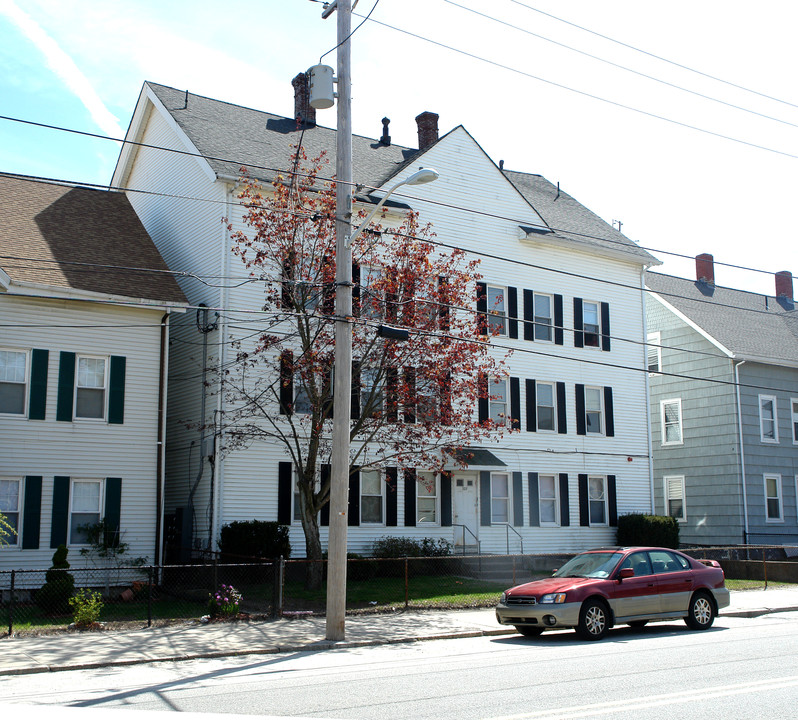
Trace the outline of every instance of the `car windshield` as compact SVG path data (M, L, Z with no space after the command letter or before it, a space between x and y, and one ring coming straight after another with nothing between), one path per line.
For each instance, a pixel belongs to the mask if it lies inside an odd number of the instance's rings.
M554 577L571 577L604 578L608 577L622 557L624 553L616 552L592 552L578 555L570 560L554 573Z

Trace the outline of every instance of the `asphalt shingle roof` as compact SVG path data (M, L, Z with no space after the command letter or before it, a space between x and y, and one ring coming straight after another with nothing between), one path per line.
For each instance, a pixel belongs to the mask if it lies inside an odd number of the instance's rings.
M165 272L168 268L126 197L123 193L39 181L21 176L0 174L0 267L15 281L164 302L185 303L186 299L173 276Z
M242 166L247 166L251 175L267 181L274 177L273 169L285 168L302 134L302 145L309 157L315 157L324 151L330 163L329 177L335 173L336 130L319 126L301 129L295 120L185 92L174 88L148 82L148 86L208 162L217 176L238 177ZM555 232L553 237L578 249L580 245L621 252L642 263L659 263L656 259L575 200L539 175L503 170L504 175ZM374 139L356 135L351 139L355 181L373 187L380 187L418 154L418 150L393 144L387 146Z
M654 272L648 272L646 278L646 283L649 289L655 292L737 356L743 358L759 358L769 360L777 364L780 360L793 364L798 363L798 312L794 304L782 298L717 286Z

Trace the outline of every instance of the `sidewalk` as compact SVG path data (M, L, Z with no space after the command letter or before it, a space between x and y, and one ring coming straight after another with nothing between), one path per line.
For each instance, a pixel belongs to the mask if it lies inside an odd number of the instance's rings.
M346 641L336 642L325 641L325 619L321 617L252 622L201 624L193 621L179 625L122 632L81 632L37 637L14 637L0 640L0 676L156 662L255 654L325 650L336 647L352 647L438 639L512 634L514 630L498 625L492 608L462 611L398 612L394 614L349 616L346 620ZM731 592L731 606L721 611L721 616L754 617L768 613L798 610L798 589L770 589L766 590Z

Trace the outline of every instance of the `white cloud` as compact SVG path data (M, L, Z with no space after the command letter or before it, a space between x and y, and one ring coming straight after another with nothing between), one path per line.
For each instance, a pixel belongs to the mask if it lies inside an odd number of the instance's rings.
M83 104L98 127L105 133L113 137L121 137L124 133L117 118L108 110L84 74L67 53L28 15L24 12L11 0L0 0L0 12L19 28L21 32L43 55L49 67L65 84Z

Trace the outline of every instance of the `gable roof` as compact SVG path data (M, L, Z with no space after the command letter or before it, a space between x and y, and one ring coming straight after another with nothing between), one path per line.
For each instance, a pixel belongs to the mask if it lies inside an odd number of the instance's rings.
M739 358L776 365L798 366L798 310L793 303L781 298L718 286L649 271L646 276L647 287Z
M325 153L330 162L330 175L335 174L336 130L319 126L300 128L296 120L220 101L147 81L144 87L153 93L188 139L202 155L219 178L239 178L241 166L247 165L250 175L264 181L272 181L276 169L284 169L299 140L310 158ZM581 204L539 175L502 170L504 176L555 233L547 235L546 242L564 243L576 249L602 251L615 256L619 254L642 264L660 264L658 260L631 241ZM352 152L355 181L371 187L381 187L405 166L420 155L419 150L394 144L385 145L376 139L352 135Z
M40 181L19 175L0 174L0 244L1 248L0 266L12 282L24 283L170 303L185 304L186 299L124 193Z

